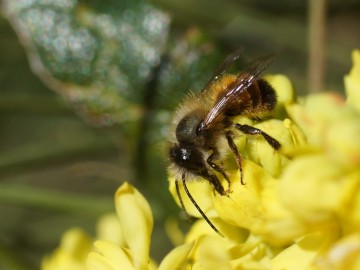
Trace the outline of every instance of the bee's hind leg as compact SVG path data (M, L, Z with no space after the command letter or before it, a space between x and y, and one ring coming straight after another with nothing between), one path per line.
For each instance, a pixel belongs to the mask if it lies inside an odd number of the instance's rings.
M247 125L242 125L237 123L233 125L236 129L244 133L244 134L253 135L261 135L267 141L270 146L276 150L280 149L281 145L278 141L263 131L257 128Z
M242 185L246 185L245 184L243 180L242 160L241 156L235 143L233 139L233 133L230 131L229 130L226 134L226 139L227 137L228 144L230 148L234 154L236 159L237 164L238 164L240 175L240 181Z

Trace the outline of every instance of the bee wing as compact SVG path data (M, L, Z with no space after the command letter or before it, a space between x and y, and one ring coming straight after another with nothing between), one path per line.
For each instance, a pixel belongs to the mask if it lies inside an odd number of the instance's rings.
M276 55L277 54L273 53L256 59L249 64L248 64L246 68L244 69L245 73L248 73L252 75L257 79L262 72L272 63Z
M242 52L243 52L243 48L241 47L240 47L228 55L226 57L217 68L212 76L206 85L202 90L201 93L203 94L209 87L212 84L222 76L233 64L233 63L239 59Z
M222 113L223 113L227 106L229 104L241 93L247 89L271 63L275 56L275 54L271 54L257 59L252 62L245 68L243 72L240 72L235 81L231 84L228 87L224 94L220 96L199 127L201 131L208 128L215 119Z

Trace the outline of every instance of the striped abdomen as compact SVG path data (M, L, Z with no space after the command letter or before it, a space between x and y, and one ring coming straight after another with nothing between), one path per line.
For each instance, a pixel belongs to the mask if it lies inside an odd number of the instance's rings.
M258 79L252 83L252 85L240 92L236 98L228 105L225 111L225 115L232 116L242 115L249 116L256 116L262 113L267 112L273 110L276 104L276 94L274 90L266 81L262 79Z

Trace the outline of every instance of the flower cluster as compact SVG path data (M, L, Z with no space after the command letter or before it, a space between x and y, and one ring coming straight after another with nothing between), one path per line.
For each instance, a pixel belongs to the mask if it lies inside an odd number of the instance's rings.
M151 260L149 253L150 240L153 223L151 209L142 195L129 184L122 185L116 193L115 202L119 222L112 229L117 241L104 237L94 243L95 249L86 256L90 249L89 241L85 236L85 244L68 244L64 242L54 254L44 260L43 269L53 269L50 264L67 258L69 264L75 258L79 264L90 269L253 269L360 269L360 51L354 51L353 56L354 67L345 78L347 100L335 93L312 94L296 100L290 81L282 75L269 76L265 79L277 90L278 104L271 119L253 124L251 120L242 118L237 119L264 130L282 144L281 151L275 151L262 137L238 136L236 143L243 156L243 178L246 184L241 186L239 171L231 161L231 154L225 164L231 180L231 192L226 196L217 195L206 181L192 181L188 183L188 189L204 212L225 237L219 235L201 218L195 222L183 241L170 252L158 266ZM192 216L201 217L182 189L181 193L187 212ZM173 179L170 179L170 191L179 204ZM225 179L222 184L227 188Z

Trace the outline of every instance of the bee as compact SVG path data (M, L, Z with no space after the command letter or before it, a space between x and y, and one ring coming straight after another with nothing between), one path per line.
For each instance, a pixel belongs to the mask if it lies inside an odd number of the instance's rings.
M199 94L189 94L178 108L173 118L168 153L170 162L169 171L175 178L176 191L182 208L186 211L179 189L179 182L181 181L186 194L204 219L218 234L222 235L204 213L187 188L186 181L190 179L199 180L204 179L209 182L216 192L223 196L230 192L230 180L222 162L228 149L233 152L240 174L240 182L244 185L242 166L242 158L234 141L236 133L240 132L247 135L261 135L273 149L278 150L281 146L278 141L260 129L247 125L234 122L234 116L244 116L252 118L260 118L264 113L272 111L275 107L277 99L274 89L264 80L260 78L261 73L273 62L274 54L268 55L253 61L243 70L234 75L227 73L231 66L239 59L242 50L238 49L226 57L216 70L214 74ZM220 175L228 182L228 190L224 189L218 177Z

